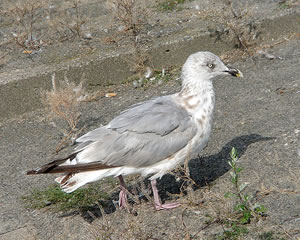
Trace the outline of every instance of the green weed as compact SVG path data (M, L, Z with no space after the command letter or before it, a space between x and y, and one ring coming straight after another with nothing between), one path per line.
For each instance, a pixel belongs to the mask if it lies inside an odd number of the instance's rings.
M242 171L242 168L237 166L238 160L237 150L233 147L230 153L231 159L228 163L230 165L231 169L230 176L231 174L231 182L233 183L235 191L234 193L228 192L223 196L226 198L233 197L239 200L238 201L238 202L234 208L235 211L242 214L242 215L239 220L243 224L250 223L252 217L257 214L262 215L266 212L266 210L264 206L257 203L254 204L254 205L250 203L251 198L249 195L244 193L245 188L247 187L248 183L242 183L242 185L239 181L240 172Z
M174 67L170 67L166 69L164 68L161 70L152 70L148 68L151 72L150 76L146 76L147 72L143 75L137 74L135 76L131 77L124 82L126 83L132 82L132 83L135 88L143 88L143 91L147 89L151 86L161 85L170 81L171 80L176 79L180 72L178 68Z
M248 229L244 226L243 226L236 224L228 223L229 225L228 224L229 229L224 231L223 235L219 236L218 235L218 240L223 240L228 239L233 240L238 239L243 235L249 234L247 233L249 232Z
M158 4L158 9L162 11L166 11L181 10L181 7L177 5L182 4L186 1L184 0L164 0L164 1Z
M258 203L251 203L252 197L244 192L248 184L246 183L240 183L240 174L243 169L237 165L239 160L237 152L235 148L232 148L230 154L231 160L227 162L231 168L230 176L231 174L231 181L234 187L234 192L228 192L223 196L226 198L232 198L236 200L236 203L233 209L237 216L230 220L225 222L225 226L224 231L222 235L217 238L220 239L238 239L242 235L248 234L248 230L245 224L250 224L252 220L258 216L264 215L267 209L262 205Z
M261 240L273 240L274 238L274 233L270 231L271 232L266 232L259 235L258 238Z
M277 235L279 234L277 234L272 231L267 231L269 232L265 232L259 235L258 234L258 239L261 240L284 240L286 239Z
M108 194L99 190L100 189L99 185L95 184L91 184L86 188L81 188L71 193L66 193L61 190L59 186L55 184L56 185L50 185L47 189L43 190L33 190L30 195L24 196L23 195L23 199L25 203L27 208L35 209L39 209L44 208L49 206L55 211L62 211L64 212L70 210L83 210L87 209L91 206L95 205L99 200L108 199Z
M279 8L284 9L289 8L289 5L286 0L282 0L284 1L280 1L279 4L278 2Z

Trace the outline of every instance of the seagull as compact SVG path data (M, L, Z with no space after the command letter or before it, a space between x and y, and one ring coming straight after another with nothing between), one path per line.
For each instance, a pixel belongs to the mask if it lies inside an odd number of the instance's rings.
M189 56L183 66L181 75L182 87L180 92L170 95L162 96L133 105L112 120L106 125L95 129L76 139L78 145L70 155L62 159L55 160L34 170L28 171L26 175L54 173L63 173L64 175L55 179L59 183L62 190L67 193L71 193L83 185L111 176L119 178L120 183L119 204L120 208L127 208L127 188L123 178L126 175L137 174L150 177L154 200L155 210L171 209L181 205L177 203L168 203L162 204L156 184L158 179L181 164L187 159L195 158L207 144L211 130L215 98L213 86L213 80L218 76L227 76L244 77L239 69L227 67L215 54L208 52L198 52Z

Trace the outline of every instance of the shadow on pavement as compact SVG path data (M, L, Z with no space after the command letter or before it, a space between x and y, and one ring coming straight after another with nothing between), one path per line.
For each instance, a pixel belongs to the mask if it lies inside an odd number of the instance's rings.
M266 137L256 134L251 134L249 135L243 135L235 138L229 142L216 154L197 158L189 161L190 176L196 184L193 186L194 190L204 186L215 180L231 169L227 162L230 160L230 152L233 146L235 147L240 158L245 153L249 145L263 141L268 141L274 139L273 137ZM165 174L158 182L158 187L160 196L163 202L170 198L167 193L176 194L180 193L180 188L184 182L183 180L176 181L175 176L170 174ZM71 213L71 215L76 214L80 214L86 221L91 222L95 219L102 216L99 206L92 206L88 209L85 209ZM118 198L118 192L115 192L112 196L110 200L104 201L98 201L106 215L116 211L116 207L114 203ZM130 186L128 190L137 189L139 188L136 186ZM149 185L149 182L146 178L145 185Z
M216 154L208 156L205 156L190 160L189 163L190 178L197 184L193 186L194 190L207 185L223 175L230 169L228 162L230 159L230 152L233 146L236 148L239 158L245 153L249 145L258 142L264 141L268 141L274 139L273 137L264 137L260 135L256 134L251 134L249 135L243 135L235 138L229 142ZM173 194L177 194L180 192L180 188L184 181L176 181L175 176L167 173L158 183L161 199L165 200L169 199L167 192Z

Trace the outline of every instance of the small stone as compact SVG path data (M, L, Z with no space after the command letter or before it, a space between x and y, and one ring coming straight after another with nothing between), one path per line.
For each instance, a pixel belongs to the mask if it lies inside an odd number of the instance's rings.
M92 37L91 33L85 33L84 36L84 38L89 40L93 38Z
M120 26L116 29L120 32L121 32L125 30L125 27L124 26Z
M152 77L153 76L153 72L151 68L150 67L146 67L146 70L144 74L145 78L148 79Z
M138 83L135 79L133 82L134 83L132 83L134 88L138 88Z

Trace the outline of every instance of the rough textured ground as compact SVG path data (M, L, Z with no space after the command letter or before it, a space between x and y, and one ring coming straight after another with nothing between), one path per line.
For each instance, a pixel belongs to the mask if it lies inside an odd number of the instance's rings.
M215 80L216 100L215 122L210 143L199 159L190 160L191 177L202 187L207 182L213 184L210 191L198 190L180 198L183 206L173 210L156 212L148 203L135 207L138 217L119 210L105 217L106 231L101 231L104 219L100 218L89 224L80 215L64 216L41 210L26 210L20 198L36 187L40 188L45 187L53 181L54 176L27 177L23 174L26 170L46 162L50 159L54 149L59 140L59 132L43 118L43 112L33 112L21 118L8 120L1 125L1 185L1 210L0 239L18 239L21 235L23 239L89 239L97 233L104 239L108 238L102 234L112 232L111 239L132 239L137 238L146 239L148 235L156 239L183 239L187 231L192 234L197 234L195 239L207 239L222 231L217 225L198 232L205 224L205 214L211 213L210 201L217 202L222 208L222 201L218 202L217 195L221 195L230 188L227 160L231 147L236 147L240 156L240 163L243 167L242 181L249 182L248 192L257 197L257 201L264 204L268 210L268 217L254 225L247 238L257 239L257 234L269 231L280 232L285 239L296 239L300 238L299 179L300 168L299 143L299 104L300 98L299 39L279 45L270 52L277 58L271 60L261 56L253 57L233 64L244 72L245 79L227 78ZM107 122L120 110L133 103L150 97L173 92L179 89L179 85L171 82L163 86L149 88L147 91L135 90L131 87L120 89L116 98L103 98L99 101L86 104L82 110L84 115L82 121L88 125L86 131ZM165 177L160 182L160 190L177 188L173 178ZM182 223L182 215L185 223L186 229ZM109 231L109 226L114 229Z
M27 2L35 2L39 0L14 0L0 2L0 94L2 98L0 102L0 119L13 117L42 107L40 100L40 89L49 89L51 85L51 74L56 73L57 78L62 78L66 75L71 81L79 82L84 78L88 89L92 91L101 86L111 84L118 84L120 80L120 74L125 79L133 76L130 70L135 68L137 58L141 62L143 58L130 55L134 52L135 46L149 57L147 65L158 69L172 65L180 65L188 55L200 49L212 51L217 54L223 53L241 44L238 37L242 39L243 44L259 47L264 43L273 44L286 38L298 32L300 15L300 6L297 0L278 1L268 0L251 0L244 4L238 0L233 0L231 6L226 3L231 1L185 1L185 4L177 4L182 11L162 11L158 9L157 4L166 0L154 1L148 1L140 0L136 2L148 2L142 9L137 7L133 19L139 26L139 33L134 37L128 25L116 20L115 16L121 16L111 10L111 2L102 0L80 0L77 9L72 4L73 0L68 1L46 0L34 13L34 23L32 27L32 38L26 29L30 29L29 13L23 17L12 14L13 10L24 10ZM79 35L73 33L75 24L82 21L86 21L81 26ZM16 38L28 35L21 44L16 44ZM19 2L18 8L13 4L7 4L7 2ZM76 9L80 12L76 18ZM18 19L25 24L19 24Z
M274 55L275 59L270 59L261 54L257 54L244 60L230 63L242 71L245 77L241 79L229 78L215 80L216 101L215 121L211 138L207 147L198 159L191 160L189 165L191 176L201 188L179 197L178 201L182 202L182 207L169 211L154 211L150 203L134 206L137 216L118 210L97 219L90 224L77 214L66 216L60 213L53 213L47 210L26 210L21 198L35 188L42 189L53 183L54 176L43 176L31 177L25 176L26 170L36 167L56 157L53 153L62 136L61 132L44 117L48 114L43 110L31 112L18 117L4 120L0 124L0 154L1 158L0 175L0 239L89 239L98 237L103 239L183 239L189 234L196 239L215 239L223 230L218 223L206 227L207 214L214 217L219 210L230 209L231 201L225 203L222 197L231 187L228 162L230 148L236 147L240 157L240 163L243 169L241 182L249 182L247 192L255 197L256 201L265 205L268 210L266 218L248 226L250 233L240 239L257 239L260 234L271 231L284 239L300 239L300 183L299 179L300 169L300 119L300 72L299 29L294 29L296 35L292 40L286 41L266 51ZM173 93L181 88L175 80L161 85L154 85L146 90L134 89L131 85L116 87L117 96L113 98L101 98L97 101L83 104L80 126L86 125L85 132L108 122L123 109L132 104L155 96ZM82 42L76 40L46 47L43 54L36 53L34 62L18 48L12 47L15 54L10 55L0 70L6 80L8 71L33 68L40 64L48 64L51 59L51 54L63 62L77 54L78 47ZM195 31L199 19L195 17L190 21L181 21L195 14L198 1L192 1L186 5L187 9L181 12L174 12L157 16L164 24L152 26L163 41L174 41L180 37L188 36L190 31ZM277 1L248 1L256 7L257 19L263 19L266 11L275 16L295 8L278 8ZM169 175L162 178L158 185L165 200L169 200L164 191L177 192L179 183ZM7 29L1 29L0 38L4 39ZM1 45L1 51L8 51L7 45ZM70 151L70 147L59 154L63 155ZM95 37L91 45L98 46ZM210 189L202 188L207 184L211 184ZM98 12L95 6L95 17ZM86 8L91 3L87 1Z
M13 20L18 16L10 13L9 9L14 9L17 5L21 10L24 4L15 5L2 1L0 5L1 16L0 46L0 56L7 55L0 67L0 73L4 73L29 68L37 68L37 71L43 71L37 66L45 66L64 64L83 57L93 58L93 52L100 56L117 54L121 52L126 52L130 46L128 38L122 37L122 32L126 27L121 21L115 21L116 13L110 1L100 0L80 0L78 6L79 16L84 22L81 27L81 38L70 31L73 22L75 23L77 18L71 1L48 0L43 2L40 8L36 9L33 25L33 39L37 41L35 49L25 44L24 48L15 43L13 32L19 36L28 33L27 29L30 22L26 17L19 19L25 23L23 25ZM140 36L145 42L143 47L147 48L176 41L180 39L189 39L209 32L213 35L218 32L225 37L229 27L224 24L234 16L230 11L234 11L239 23L252 24L254 28L260 22L296 12L299 8L299 3L294 0L285 1L285 5L278 1L266 0L262 1L252 0L244 4L240 1L233 1L232 8L224 1L211 1L207 0L185 1L185 4L178 4L179 11L162 11L158 6L161 1L146 1L140 0L141 4L136 7L142 7L147 19L142 21ZM109 44L109 39L114 40L118 38L125 39L114 44ZM23 53L24 49L32 50L32 56ZM57 21L65 23L64 25L56 23ZM138 9L136 16L141 15ZM91 38L86 38L87 33ZM127 50L123 46L127 44ZM25 2L35 2L26 0Z

